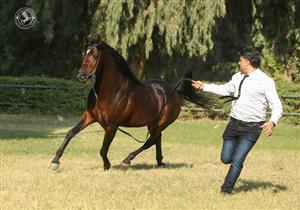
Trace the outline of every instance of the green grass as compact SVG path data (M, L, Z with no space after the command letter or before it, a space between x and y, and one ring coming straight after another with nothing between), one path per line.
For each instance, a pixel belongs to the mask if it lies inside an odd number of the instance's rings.
M167 168L161 169L155 169L155 151L154 147L140 154L132 163L130 169L125 172L114 167L110 172L104 172L99 152L102 143L103 131L99 125L93 124L76 136L69 144L61 161L61 168L58 172L51 171L48 167L57 149L62 142L67 130L76 123L80 116L63 119L59 116L19 115L7 115L1 114L0 119L1 159L1 209L300 209L299 197L300 181L300 127L286 124L279 124L270 138L262 136L249 155L246 161L245 166L232 196L223 198L219 194L219 188L229 167L222 164L219 159L222 142L221 135L226 125L224 121L201 120L195 121L178 121L170 126L164 133L162 143L164 160L167 164ZM113 166L117 166L129 153L141 145L123 134L118 133L109 151L109 158ZM147 132L144 128L125 129L140 139L144 139Z

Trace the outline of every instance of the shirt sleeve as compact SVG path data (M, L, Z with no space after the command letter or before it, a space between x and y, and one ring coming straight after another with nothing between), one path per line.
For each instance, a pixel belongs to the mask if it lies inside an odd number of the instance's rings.
M230 95L234 93L235 91L234 79L235 75L233 75L232 79L228 82L227 83L222 85L210 84L204 84L203 91L212 93L220 95Z
M282 115L283 110L281 101L280 100L278 94L276 90L275 83L272 79L271 81L267 83L265 91L265 94L270 107L272 110L272 112L270 120L271 121L275 123L277 125L278 122Z

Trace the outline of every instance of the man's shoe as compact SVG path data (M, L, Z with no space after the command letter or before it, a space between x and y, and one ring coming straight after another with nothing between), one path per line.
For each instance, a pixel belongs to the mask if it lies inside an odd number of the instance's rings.
M221 189L220 194L224 196L230 195L232 191L232 188L224 186L221 186Z

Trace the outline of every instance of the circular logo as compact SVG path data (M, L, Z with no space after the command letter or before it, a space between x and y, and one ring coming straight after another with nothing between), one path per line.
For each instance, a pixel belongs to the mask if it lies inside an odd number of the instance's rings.
M33 9L27 7L23 7L19 9L18 9L15 14L14 19L15 19L15 23L20 29L27 30L31 28L35 25L36 19L37 21L36 15Z

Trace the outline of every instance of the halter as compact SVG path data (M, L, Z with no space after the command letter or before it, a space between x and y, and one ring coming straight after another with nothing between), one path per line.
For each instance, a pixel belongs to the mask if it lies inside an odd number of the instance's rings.
M101 55L101 51L99 49L98 51L98 46L97 49L99 54L95 65L93 70L92 71L88 73L88 77L94 77L95 73L97 69L98 65ZM87 54L84 59L84 62L86 59ZM85 64L86 62L83 63Z

